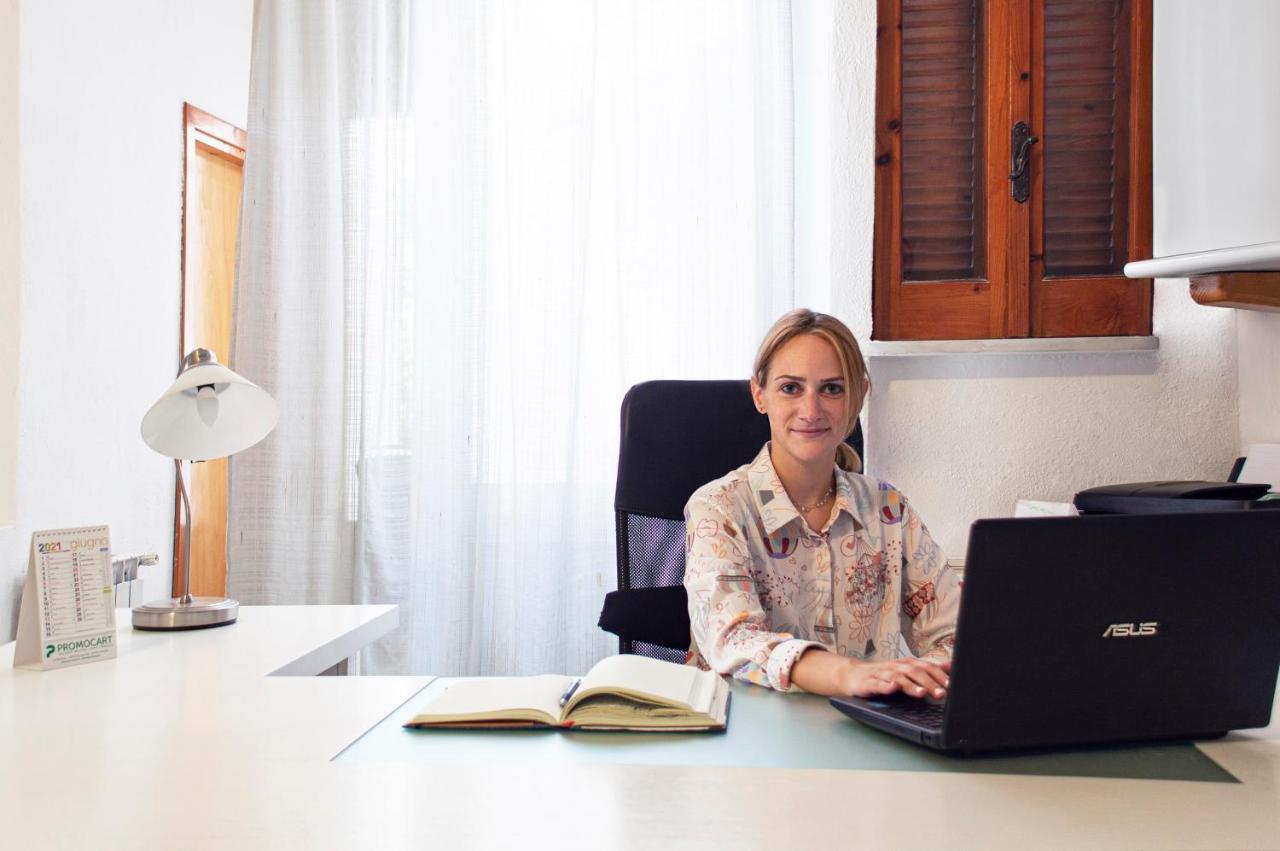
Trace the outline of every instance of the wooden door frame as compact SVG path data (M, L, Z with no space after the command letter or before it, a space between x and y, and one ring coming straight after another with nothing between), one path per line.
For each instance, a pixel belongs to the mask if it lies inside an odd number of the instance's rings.
M183 102L183 135L184 143L181 226L179 347L177 363L181 363L187 349L187 338L188 220L187 212L189 181L198 145L243 167L247 143L247 132L189 103ZM178 483L174 481L174 519L172 593L179 596L182 592L185 566L180 563L183 541L183 513ZM225 584L225 564L222 576Z

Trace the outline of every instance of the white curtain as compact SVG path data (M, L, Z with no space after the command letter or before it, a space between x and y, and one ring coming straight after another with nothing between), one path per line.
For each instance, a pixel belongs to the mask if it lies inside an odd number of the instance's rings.
M612 503L620 402L629 385L651 378L746 377L757 338L793 301L793 140L790 3L729 0L468 0L315 4L312 0L258 0L236 318L235 367L278 395L283 421L272 439L233 460L229 555L232 594L245 602L393 602L401 605L401 628L364 659L365 671L488 674L580 671L617 647L595 624L604 593L616 585Z

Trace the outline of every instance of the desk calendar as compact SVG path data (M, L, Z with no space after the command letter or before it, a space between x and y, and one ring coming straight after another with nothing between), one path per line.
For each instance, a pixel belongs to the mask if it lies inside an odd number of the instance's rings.
M116 657L116 642L109 534L107 525L68 529L41 531L33 534L28 569L23 588L14 661L14 666L45 670Z

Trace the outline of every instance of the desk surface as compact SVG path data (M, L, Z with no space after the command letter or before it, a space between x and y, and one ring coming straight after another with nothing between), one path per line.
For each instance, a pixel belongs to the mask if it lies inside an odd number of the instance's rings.
M238 848L497 847L621 848L662 846L833 847L1025 847L1031 844L1078 847L1276 848L1280 843L1280 742L1256 735L1199 746L1241 783L896 771L509 761L439 765L418 761L331 759L418 695L431 678L270 676L317 673L394 626L393 607L363 607L245 607L235 626L182 634L140 633L121 628L118 660L43 673L12 669L12 644L0 649L0 824L6 848L140 847Z
M421 761L444 767L460 763L617 763L677 766L716 766L756 768L887 770L1049 776L1181 780L1204 782L1236 782L1232 776L1191 743L979 755L962 757L937 753L855 722L833 709L826 698L804 693L783 694L740 682L732 682L729 727L724 733L657 732L636 733L600 731L403 729L403 725L451 680L437 679L338 756L338 761Z

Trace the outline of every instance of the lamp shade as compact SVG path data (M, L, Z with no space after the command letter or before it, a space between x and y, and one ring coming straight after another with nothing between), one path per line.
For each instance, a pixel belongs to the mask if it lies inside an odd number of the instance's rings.
M217 362L213 353L205 349L197 349L188 355L176 380L152 406L143 418L141 429L143 441L156 452L172 458L199 461L225 457L255 445L269 434L279 421L276 402L266 391Z

